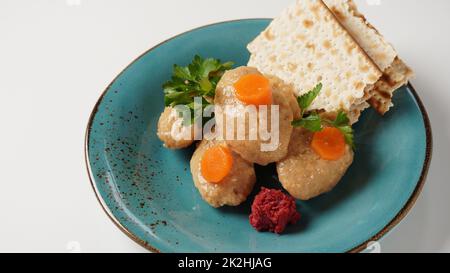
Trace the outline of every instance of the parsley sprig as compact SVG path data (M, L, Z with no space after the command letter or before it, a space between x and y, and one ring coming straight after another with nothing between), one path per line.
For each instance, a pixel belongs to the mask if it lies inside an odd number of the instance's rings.
M167 106L186 105L193 108L194 97L203 97L204 101L204 107L211 103L214 97L217 84L223 75L225 71L231 69L234 64L233 62L222 63L220 60L211 58L204 59L197 55L193 59L192 63L185 67L174 64L172 79L163 85L165 96L165 105Z
M303 95L297 98L297 102L301 109L301 118L292 122L293 127L302 127L312 132L317 132L322 131L325 126L334 127L340 130L343 134L348 145L355 149L354 138L354 133L353 129L350 124L349 118L345 112L341 110L337 113L335 120L331 120L327 118L321 117L315 110L306 115L306 110L312 103L316 99L323 87L321 83L320 83L310 91Z

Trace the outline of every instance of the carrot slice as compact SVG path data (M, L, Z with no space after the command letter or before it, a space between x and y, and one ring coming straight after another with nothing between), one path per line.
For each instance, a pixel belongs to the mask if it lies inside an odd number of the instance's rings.
M265 77L259 74L249 74L241 77L234 85L236 92L236 96L239 100L248 105L257 105L255 106L264 105L268 105L272 104L272 92L269 80Z
M202 158L201 163L201 171L202 175L208 182L213 183L221 183L225 177L229 174L232 168L233 164L233 157L230 149L224 146L218 145L207 149Z
M332 127L327 127L321 131L314 134L311 145L313 149L322 159L327 160L334 161L332 160L337 160L343 156L345 152L346 144L344 136L340 130L336 128Z

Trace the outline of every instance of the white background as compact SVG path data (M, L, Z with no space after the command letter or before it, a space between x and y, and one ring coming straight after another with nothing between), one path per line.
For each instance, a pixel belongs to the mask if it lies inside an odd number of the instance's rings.
M205 24L232 19L255 17L273 17L292 0L146 0L115 1L109 0L0 0L0 252L68 252L78 245L83 252L146 252L114 226L101 209L90 186L84 162L83 147L85 128L91 110L102 91L117 74L136 57L149 48L174 35ZM448 118L450 114L450 0L358 0L359 7L368 18L395 46L407 63L416 71L417 77L413 82L429 112L434 132L434 156L425 189L411 213L381 244L382 252L450 252L450 145L450 128Z

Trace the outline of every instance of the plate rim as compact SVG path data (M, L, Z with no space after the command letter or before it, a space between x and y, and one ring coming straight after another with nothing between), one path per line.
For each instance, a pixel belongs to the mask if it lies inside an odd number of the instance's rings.
M114 215L100 195L93 175L89 158L89 140L92 127L93 121L98 111L98 108L102 102L104 97L113 84L123 73L143 56L168 42L191 32L217 25L243 21L271 20L274 18L246 18L242 19L228 20L209 24L194 28L171 37L157 44L144 52L137 57L120 72L103 91L97 100L90 114L85 132L84 151L85 162L90 183L97 200L108 217L122 232L139 245L152 252L157 253L161 253L161 251L153 246L148 242L140 238L127 229ZM423 120L426 133L426 146L425 157L420 177L413 192L408 200L403 207L387 225L376 234L359 245L345 252L349 253L358 253L364 251L370 242L378 241L401 222L411 210L414 206L423 189L428 173L432 157L433 149L433 144L432 129L430 119L425 107L417 92L409 81L407 86L410 90L419 107Z

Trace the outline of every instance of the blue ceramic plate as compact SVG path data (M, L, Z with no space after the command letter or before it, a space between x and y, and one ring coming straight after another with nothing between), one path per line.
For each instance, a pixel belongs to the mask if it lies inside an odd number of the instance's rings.
M332 192L310 202L298 202L303 217L300 224L290 227L284 235L280 236L270 233L258 233L249 225L250 201L239 207L234 208L214 209L203 201L193 184L189 169L189 161L193 150L172 151L164 148L156 135L157 121L164 107L162 85L170 77L173 64L188 64L195 54L234 61L239 65L245 65L249 57L245 46L269 24L269 19L253 19L227 22L206 26L175 37L146 52L125 69L110 85L99 100L89 122L86 138L86 160L91 180L96 194L104 209L117 226L138 243L153 251L170 252L335 252L362 251L368 242L379 239L397 224L404 217L415 201L423 185L430 161L431 151L431 131L425 110L413 88L409 86L396 91L394 102L396 107L383 118L371 110L366 111L355 129L357 148L355 162L341 183ZM273 188L279 187L272 167L257 169L259 183Z

